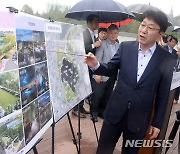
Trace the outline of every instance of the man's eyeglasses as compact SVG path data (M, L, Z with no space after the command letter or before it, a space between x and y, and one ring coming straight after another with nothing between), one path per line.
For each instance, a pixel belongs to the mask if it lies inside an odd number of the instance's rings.
M145 29L143 28L148 28L146 29L150 32L154 32L152 31L158 30L159 32L160 29L155 28L151 26L146 25L143 23L141 23L140 26L140 28Z

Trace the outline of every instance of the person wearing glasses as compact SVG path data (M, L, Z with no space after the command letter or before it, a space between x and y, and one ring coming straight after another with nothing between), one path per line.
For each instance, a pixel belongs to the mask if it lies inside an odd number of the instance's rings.
M117 75L111 76L110 78L105 76L98 75L94 75L92 81L92 86L94 90L94 92L93 99L94 97L92 108L92 115L95 120L95 122L98 122L98 116L102 118L103 118L105 108L106 108L108 101L113 90ZM105 63L109 61L114 55L118 49L119 47L119 43L116 42L117 39L119 35L119 31L117 26L114 24L112 24L108 27L107 32L107 39L103 40L102 39L101 45L100 47L96 49L96 53L95 55L97 58L99 62Z
M177 59L178 57L176 53L177 52L174 48L177 44L178 43L178 39L176 37L172 36L171 35L171 40L170 38L169 42L164 48L168 50L166 51L169 51L174 57L175 58Z
M138 30L138 40L134 41L122 42L116 53L108 63L100 63L95 56L91 53L84 57L84 61L93 71L96 74L107 76L111 76L119 70L117 83L106 108L104 120L99 139L97 151L97 154L112 154L120 136L123 132L123 137L122 154L137 154L139 149L139 144L128 144L134 141L143 140L149 125L149 131L150 139L156 139L161 131L166 111L172 78L175 61L171 54L155 42L163 35L167 28L168 24L168 20L165 14L160 11L147 11L143 13L143 18ZM150 122L151 113L154 103L154 115L152 121Z

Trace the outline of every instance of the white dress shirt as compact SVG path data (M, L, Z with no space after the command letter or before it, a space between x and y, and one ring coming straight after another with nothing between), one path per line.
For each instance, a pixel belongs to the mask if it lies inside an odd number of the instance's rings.
M173 47L172 49L169 45L168 48L170 50L168 50L172 55Z
M154 43L154 45L152 47L145 51L142 51L141 47L140 49L140 45L139 43L138 56L138 65L137 78L137 82L138 82L143 73L147 66L152 56L153 55L156 48L156 43ZM94 71L99 68L100 64L99 61L98 64L94 67L90 69L93 71Z
M117 51L116 46L116 44L120 44L115 41L114 45L111 41L110 42L107 38L109 45L110 43L110 49L112 54L110 55L112 55L111 58L114 56Z
M138 82L143 73L147 66L156 48L156 43L154 43L154 45L152 47L145 51L142 51L141 47L140 49L140 45L139 43L138 56L138 62L137 81Z

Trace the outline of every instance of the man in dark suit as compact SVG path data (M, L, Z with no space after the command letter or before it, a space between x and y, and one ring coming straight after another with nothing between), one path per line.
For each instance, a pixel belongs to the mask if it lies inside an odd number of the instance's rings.
M87 27L84 31L83 33L83 37L84 41L85 49L86 54L89 54L87 53L92 52L94 55L95 53L96 48L100 46L101 45L101 41L97 40L95 34L94 35L94 30L97 30L98 28L98 16L97 16L93 14L91 15L89 15L86 20L87 22Z
M94 55L90 53L84 58L84 62L97 74L108 76L113 75L119 69L118 79L117 84L111 96L105 112L105 117L101 131L99 142L97 150L97 154L112 154L116 144L116 143L123 132L123 139L122 154L138 154L139 147L135 145L131 146L126 143L136 140L142 140L145 136L148 126L150 125L149 135L151 139L156 139L162 127L167 106L174 65L176 64L171 54L167 52L155 42L164 34L167 28L168 22L166 15L162 12L147 11L143 15L143 19L138 30L138 41L122 42L117 52L111 60L106 64L99 63ZM153 121L150 124L150 120L154 99L155 101Z

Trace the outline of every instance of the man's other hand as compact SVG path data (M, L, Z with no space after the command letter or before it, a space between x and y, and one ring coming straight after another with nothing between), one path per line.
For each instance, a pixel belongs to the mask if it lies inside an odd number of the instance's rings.
M93 47L99 47L101 45L101 41L97 41L96 42L95 41L93 45L95 46Z
M158 136L160 132L160 129L152 126L150 126L149 135L150 135L150 139L156 139Z
M102 80L102 76L98 75L97 76L96 74L94 78L97 83L100 83Z

